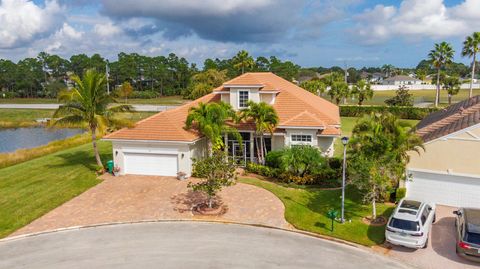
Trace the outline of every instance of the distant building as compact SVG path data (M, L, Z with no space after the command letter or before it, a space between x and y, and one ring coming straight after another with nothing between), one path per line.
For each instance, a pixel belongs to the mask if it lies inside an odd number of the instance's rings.
M398 75L396 76L390 77L383 80L382 83L384 85L421 85L423 81L409 76L402 75Z
M361 79L363 79L371 83L381 83L383 80L384 76L383 74L378 72L373 73L369 73L364 71L360 74Z

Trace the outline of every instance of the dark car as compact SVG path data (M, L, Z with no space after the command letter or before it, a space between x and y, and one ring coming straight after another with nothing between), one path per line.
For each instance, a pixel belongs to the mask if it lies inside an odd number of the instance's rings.
M457 216L455 225L457 230L456 237L456 250L457 254L465 258L473 261L480 262L480 209L466 208L461 208L453 213Z

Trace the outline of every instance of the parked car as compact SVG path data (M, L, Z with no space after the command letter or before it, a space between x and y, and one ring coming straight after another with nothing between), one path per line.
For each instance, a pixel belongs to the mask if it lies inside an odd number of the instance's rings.
M421 248L427 248L429 233L431 226L435 221L435 204L412 200L402 199L387 223L385 235L386 237L386 241L392 244L416 249Z
M466 208L461 208L453 212L457 216L455 224L456 228L456 251L458 255L470 260L480 262L480 209Z

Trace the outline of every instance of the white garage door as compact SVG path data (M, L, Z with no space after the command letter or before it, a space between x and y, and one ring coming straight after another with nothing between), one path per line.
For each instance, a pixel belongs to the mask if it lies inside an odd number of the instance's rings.
M480 207L480 179L476 178L461 176L436 174L424 172L416 172L411 172L413 176L412 180L407 182L407 197L415 199L419 199L445 205L459 207Z
M169 154L157 154L135 153L125 153L124 157L125 173L128 174L147 175L170 176L176 176L177 172L178 172L177 155Z

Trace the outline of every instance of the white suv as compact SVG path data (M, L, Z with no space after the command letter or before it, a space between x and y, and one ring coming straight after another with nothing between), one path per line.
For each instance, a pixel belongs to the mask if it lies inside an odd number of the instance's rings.
M386 232L385 234L387 242L396 245L400 245L409 248L426 248L428 244L428 240L430 228L435 221L435 205L413 200L402 199L387 223Z

